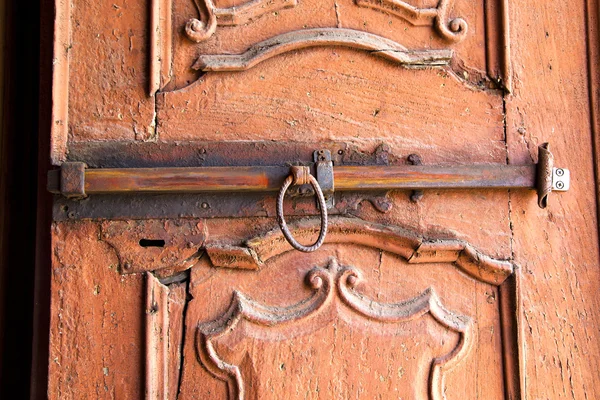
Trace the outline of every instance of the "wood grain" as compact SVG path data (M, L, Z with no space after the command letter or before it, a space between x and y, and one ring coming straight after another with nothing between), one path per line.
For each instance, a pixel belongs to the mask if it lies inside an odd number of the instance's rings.
M56 69L68 78L68 99L56 107L68 106L68 124L58 126L57 149L68 132L70 143L146 140L185 146L188 141L268 141L314 145L335 141L369 152L384 142L398 159L417 152L426 166L529 166L536 162L537 144L551 142L557 165L569 167L573 181L569 193L551 196L547 209L539 210L534 193L505 189L429 190L420 201L410 201L407 192L391 191L386 213L364 201L352 210L356 226L332 224L330 240L315 254L294 253L278 234L273 234L274 218L207 219L135 221L67 221L53 224L53 247L49 398L141 398L146 377L154 397L276 399L388 398L447 399L600 399L600 320L598 226L598 160L597 65L598 3L593 0L565 4L530 0L475 2L455 0L447 19L464 18L469 28L463 40L451 44L433 30L431 14L425 26L415 26L391 13L357 6L352 0L306 0L287 8L254 15L243 24L221 24L198 44L183 34L190 18L207 21L203 11L192 1L172 3L172 60L157 59L166 47L154 46L154 87L172 79L154 99L147 96L150 75L149 8L143 1L74 0L66 20L59 0L59 39L67 42ZM412 50L452 52L451 64L443 68L405 69L360 49L293 46L239 72L194 71L192 65L203 57L242 54L255 45L291 31L339 28L372 33ZM161 306L169 321L156 325L148 315L142 270L164 291ZM290 219L307 243L315 232L309 219ZM339 184L365 184L367 179L349 175L353 167L341 167ZM160 344L161 353L147 358L158 366L143 373L148 350L143 343ZM215 10L232 9L236 0L216 0ZM128 181L123 172L115 171L106 182ZM147 250L141 243L145 238L163 243ZM53 90L64 92L65 77L60 75ZM462 361L445 363L459 349ZM435 2L418 1L419 8L435 7ZM367 51L390 51L377 43ZM274 199L267 200L260 207L274 209ZM412 234L392 236L391 229ZM258 178L254 185L274 185ZM489 85L499 79L499 90Z
M143 397L144 345L144 274L121 276L118 271L119 260L109 245L98 240L99 225L88 222L68 224L54 224L52 232L53 259L52 265L49 378L48 398L139 398Z
M600 347L597 339L600 323L596 311L599 307L598 286L600 281L594 175L586 51L586 27L585 2L544 4L525 0L511 7L511 42L514 64L514 95L507 99L507 146L509 163L516 164L532 157L532 149L537 143L552 141L556 162L570 167L574 185L568 195L551 198L547 210L539 210L521 194L511 193L509 206L513 230L512 249L515 260L522 267L523 333L526 360L524 364L526 398L589 399L600 397L598 376Z
M246 398L271 398L273 390L290 398L334 398L339 395L345 398L370 397L383 393L393 393L411 398L427 398L428 377L418 370L431 362L430 354L446 353L457 345L457 338L449 332L440 337L433 320L414 321L408 326L366 320L335 300L330 311L317 312L294 323L267 327L240 321L241 327L216 343L217 352L225 359L240 366L241 374L248 380ZM434 287L447 308L458 314L473 316L476 321L477 352L472 348L462 363L447 371L446 396L450 398L476 398L477 393L485 393L485 398L503 398L501 363L497 358L499 342L497 294L494 290L461 274L453 275L449 266L431 264L426 275L386 253L360 247L328 245L320 254L289 253L260 271L239 281L237 272L225 272L209 275L200 267L193 271L191 292L196 300L189 302L188 330L196 326L195 321L214 321L229 308L232 290L238 290L261 304L289 306L310 296L311 292L304 284L303 276L314 266L327 266L327 256L336 255L342 265L350 259L364 274L364 284L358 289L362 295L382 303L392 303L419 295L429 286ZM184 353L183 397L195 396L221 398L227 391L224 382L211 378L194 357L193 340L188 336ZM497 374L473 376L467 386L456 379L476 363ZM266 280L279 282L277 286L267 291L260 289ZM429 342L428 334L434 335L443 341ZM412 340L406 337L407 329L415 335ZM425 358L421 351L429 347ZM417 336L424 347L414 341ZM204 306L207 301L213 305L209 308ZM319 374L307 374L311 369ZM445 280L443 286L437 279Z
M454 160L486 162L494 160L505 163L502 122L502 100L499 92L470 90L445 69L405 70L390 63L353 50L317 48L283 55L265 61L257 68L235 73L210 73L188 88L158 95L158 134L161 141L215 140L275 140L318 143L335 139L355 145L363 150L371 150L383 140L394 154L409 154L417 148L426 153L427 163L439 160ZM457 139L469 131L468 147Z
M69 71L68 104L69 122L68 127L69 141L102 140L146 140L154 137L154 97L148 97L149 79L149 34L147 30L150 15L147 3L121 0L103 0L99 1L81 0L72 5L72 13L62 16L71 22L71 33L67 42L61 44L60 51L69 54Z

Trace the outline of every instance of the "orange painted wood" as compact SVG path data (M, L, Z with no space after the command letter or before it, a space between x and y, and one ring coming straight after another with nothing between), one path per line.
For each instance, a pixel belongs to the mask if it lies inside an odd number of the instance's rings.
M70 226L54 225L52 232L52 282L49 375L48 397L52 399L97 397L142 398L144 391L144 341L145 291L143 275L119 276L119 260L110 246L98 241L99 228L97 224L78 223Z
M417 202L400 190L386 194L392 207L385 213L363 201L345 215L331 219L330 231L321 250L309 254L292 251L276 226L274 197L261 204L265 216L252 218L86 221L70 220L53 223L53 249L49 392L50 398L309 399L600 399L598 316L600 284L597 211L597 72L598 4L593 0L564 4L525 0L372 2L363 0L250 2L216 1L73 1L67 5L58 0L55 48L66 51L56 56L54 126L52 159L57 165L69 156L70 144L148 141L184 146L201 141L239 142L260 141L312 144L341 141L366 154L385 142L395 161L417 152L426 167L391 168L382 166L335 165L336 190L414 188L414 171L428 172L424 183L441 176L464 189L431 189ZM188 169L86 170L86 190L91 195L120 188L232 189L245 180L246 190L276 189L287 169L268 175L246 168L199 175ZM557 165L571 169L571 191L551 196L547 209L539 209L533 192L512 189L533 186L537 145L550 141ZM319 230L318 218L289 219L291 231L303 244L313 242ZM499 182L496 189L479 188L482 177ZM133 163L126 152L105 157Z
M586 25L588 18L596 18L586 14L586 1L568 5L555 3L548 7L536 1L521 1L518 7L511 6L512 42L515 94L507 99L507 146L509 162L516 165L531 157L531 149L536 143L551 140L554 145L556 158L570 165L575 183L568 196L551 199L547 210L543 211L534 208L521 194L511 193L510 200L514 259L522 268L521 290L523 305L522 325L524 344L528 354L538 354L539 358L531 355L524 364L525 389L529 398L596 398L600 396L599 358L600 346L596 336L600 322L595 312L599 304L598 283L600 278L594 176L593 139L590 114L589 92L598 88L588 88ZM567 24L555 23L559 19L566 20Z

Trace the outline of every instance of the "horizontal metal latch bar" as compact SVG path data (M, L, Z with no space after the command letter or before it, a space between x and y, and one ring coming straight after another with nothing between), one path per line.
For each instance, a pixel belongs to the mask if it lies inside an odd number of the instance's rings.
M508 165L439 166L421 165L383 166L332 166L328 153L315 152L315 170L318 181L327 189L323 192L362 190L393 190L498 188L503 189L522 188L537 189L540 207L545 207L548 194L553 190L566 190L569 186L569 170L554 168L552 155L546 143L539 147L539 161L537 165L516 166ZM148 168L87 169L83 163L68 162L62 165L60 170L49 171L48 188L50 192L73 198L96 194L139 193L190 193L213 192L271 192L278 191L291 170L286 166Z
M422 166L399 166L395 167L383 166L348 166L334 167L335 185L335 190L381 190L404 189L448 189L455 188L459 189L486 188L528 188L535 189L536 165L526 166L462 166L452 167Z
M196 168L161 168L85 169L83 173L83 184L73 185L84 189L82 195L133 192L166 193L278 191L282 183L289 174L289 167L200 167ZM536 165L529 166L471 166L449 167L425 166L334 166L335 190L381 190L404 189L461 188L535 188ZM61 194L60 186L67 186L60 180L79 177L61 175L61 170L50 171L48 190ZM77 195L72 190L69 194ZM63 164L63 167L72 168Z

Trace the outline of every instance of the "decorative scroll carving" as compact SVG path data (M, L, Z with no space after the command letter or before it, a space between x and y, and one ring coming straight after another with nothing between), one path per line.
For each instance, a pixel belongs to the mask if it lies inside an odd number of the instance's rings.
M198 325L196 346L201 361L211 374L218 379L227 382L229 391L229 399L236 399L243 400L245 394L243 377L238 366L230 364L221 359L214 348L212 341L227 334L234 329L241 320L245 320L257 324L265 326L272 326L287 322L304 318L320 310L331 298L333 283L333 277L331 271L321 268L315 268L307 274L307 283L314 291L313 297L287 308L266 306L248 298L238 291L234 291L232 302L228 310L217 320Z
M334 46L341 46L359 50L364 50L372 52L371 54L408 67L442 66L448 64L453 54L452 50L435 50L415 51L409 50L395 42L379 36L365 32L348 29L332 28L325 28L321 29L308 29L286 33L261 42L253 46L244 53L235 55L201 55L193 65L194 69L202 71L241 71L249 69L261 62L278 55L296 50L313 47Z
M227 8L217 8L211 0L197 0L196 5L200 14L206 16L206 22L193 18L186 23L186 34L188 38L198 43L208 39L215 33L217 26L233 26L245 24L265 14L288 8L294 8L297 4L297 0L279 0L275 1L253 0L238 6ZM442 37L447 40L453 42L461 41L467 34L468 26L465 20L461 18L457 18L450 20L448 15L453 6L453 0L440 0L436 8L419 8L400 0L354 0L359 7L371 8L389 13L402 18L416 26L425 26L430 25L434 26Z
M456 18L449 21L448 15L453 4L453 0L440 0L436 8L418 8L401 0L354 0L358 6L371 8L386 12L404 19L416 26L433 25L444 39L453 42L458 42L465 38L468 30L468 26L465 20L461 18Z
M283 9L295 7L297 4L297 0L277 0L273 1L265 0L253 0L238 6L227 8L216 8L211 0L197 0L196 5L200 13L206 15L206 22L193 18L187 22L185 30L187 37L191 40L198 43L207 40L215 33L217 26L232 26L245 24L265 14Z
M217 320L199 324L197 328L196 347L201 362L214 377L227 383L230 399L243 400L246 394L244 378L238 366L228 363L219 356L213 344L214 340L226 335L236 328L237 324L242 320L269 327L303 319L321 310L330 303L336 294L350 309L367 318L384 323L402 323L417 319L429 313L440 325L459 334L458 343L450 353L432 360L430 369L428 387L430 400L444 399L442 369L450 369L460 362L468 352L471 334L471 319L465 316L456 315L444 308L433 289L429 288L417 297L396 304L383 304L367 298L354 290L362 276L356 268L339 266L337 260L332 257L326 269L317 267L307 273L307 284L315 291L311 297L290 307L281 307L265 306L250 299L235 290L229 309Z
M399 255L409 263L426 263L439 262L452 263L457 267L476 279L497 286L514 272L513 266L510 262L493 259L479 252L469 244L458 240L425 240L414 233L399 228L343 217L332 217L329 222L328 234L324 243L344 243L355 244L379 249ZM217 244L206 243L205 247L213 266L231 268L250 268L248 262L256 261L255 270L268 260L292 249L278 229L277 229L245 241L249 256L243 259L244 266L236 266L235 258L242 251L243 247L229 247ZM319 226L317 220L305 220L289 226L291 230L298 239L313 237ZM234 262L222 263L218 260L234 260Z

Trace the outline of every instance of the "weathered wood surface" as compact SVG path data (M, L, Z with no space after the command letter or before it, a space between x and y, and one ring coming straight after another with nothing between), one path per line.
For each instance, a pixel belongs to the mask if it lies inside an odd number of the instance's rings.
M191 321L217 321L230 305L234 289L257 304L253 307L272 306L264 317L250 315L213 341L218 357L240 367L247 398L277 398L283 396L294 399L373 398L384 396L425 399L428 392L437 392L436 382L428 379L432 358L452 353L460 344L456 332L451 328L439 330L442 326L427 314L419 318L394 318L395 313L403 313L401 305L391 306L391 314L387 314L385 304L397 303L418 297L429 288L438 294L444 308L461 321L469 323L462 315L477 321L466 339L478 342L467 347L463 362L444 371L445 381L444 390L448 398L503 398L502 361L497 357L501 354L497 294L497 290L458 273L449 264L432 264L427 267L427 276L394 256L375 250L352 246L328 246L318 254L310 255L289 253L267 267L241 281L235 271L208 275L205 268L199 267L193 270L190 290L194 298L189 305L186 345L184 352L184 370L181 394L183 398L226 398L227 389L225 383L214 378L200 366L194 355L199 352L203 365L210 365L197 347L202 339L193 340L198 330L211 333L214 325L197 325ZM295 304L311 297L310 286L305 285L305 275L315 266L329 269L326 259L332 256L342 265L353 265L362 273L362 282L358 289L373 314L363 315L346 301L342 292L332 294L330 300L310 311L295 310L295 314L287 315ZM468 371L485 369L489 374L471 374L468 383L462 378ZM266 282L277 283L264 291ZM383 305L380 311L371 300ZM442 399L436 393L429 398ZM206 301L213 305L205 308ZM345 286L345 279L338 284Z
M54 225L52 235L53 251L49 375L48 397L54 399L101 398L141 398L144 392L144 362L145 286L143 273L123 276L118 273L119 261L108 243L97 241L100 230L98 224L76 223L68 225Z
M149 36L148 32L149 10L146 2L120 0L114 1L93 1L83 0L71 4L70 19L57 19L56 28L60 33L69 28L69 32L56 51L68 54L68 93L57 94L54 99L55 104L65 103L68 110L68 124L64 129L69 141L110 140L149 140L155 136L154 117L154 98L147 95L149 83ZM57 1L61 8L71 2ZM56 126L65 125L64 121L55 121Z
M54 225L54 302L51 356L56 362L51 371L51 393L60 398L79 397L99 387L119 397L135 397L140 388L145 367L144 352L149 357L154 373L151 388L165 388L165 393L179 392L181 398L225 398L226 385L207 372L198 360L197 324L215 319L229 307L233 290L238 290L258 304L271 305L285 314L286 307L310 297L311 291L305 284L304 275L315 267L329 268L333 280L347 265L358 271L360 282L355 290L382 305L382 310L370 315L373 303L349 302L335 293L308 319L269 328L269 322L254 324L242 323L234 335L213 339L219 355L230 362L240 361L248 398L275 398L283 394L293 398L329 398L341 395L368 397L391 393L406 397L423 398L442 389L453 397L503 398L501 325L498 288L461 272L453 263L462 251L455 245L435 245L446 250L430 254L427 246L420 251L434 263L410 264L402 256L378 249L381 241L369 227L362 234L372 248L352 244L361 230L360 220L356 220L353 234L349 235L348 243L328 244L322 251L309 255L287 252L269 262L258 271L248 272L232 269L218 270L206 263L207 258L200 256L192 269L187 300L184 285L154 286L169 293L165 312L165 298L149 301L143 275L123 269L127 255L139 244L139 235L121 236L119 247L114 244L115 237L106 237L107 226L99 222L68 222ZM271 226L271 219L262 220L206 221L204 229L208 242L236 244ZM426 294L429 289L434 297L431 315L412 305L403 312L400 304ZM437 379L429 379L433 362L462 348L458 365L443 362ZM168 361L157 351L146 352L144 345L150 333L154 346L168 346ZM479 367L492 374L476 374L466 386L461 376ZM117 376L123 374L140 379L113 382L112 368ZM162 237L158 223L151 223L154 237ZM109 337L121 338L114 353ZM103 308L101 317L95 317L96 302ZM91 317L99 332L87 329ZM339 268L328 266L332 256L338 261ZM80 366L101 372L84 374ZM447 224L456 228L465 223L458 220ZM314 375L316 365L329 365ZM468 343L460 346L461 331ZM142 327L149 322L152 329L144 331ZM405 232L408 241L416 233ZM167 270L171 262L163 257ZM183 256L187 246L179 246ZM182 334L184 348L179 349ZM175 264L177 257L169 257Z
M522 1L511 6L511 39L514 63L514 95L507 98L507 141L509 163L518 164L532 157L532 150L538 142L551 141L554 146L556 159L570 167L573 179L571 191L565 196L551 198L547 210L536 209L523 194L510 193L510 216L512 228L512 251L516 262L521 266L523 310L523 333L526 358L523 364L527 398L576 399L600 398L600 343L598 339L600 320L596 311L600 304L599 289L600 277L594 175L593 147L590 120L589 92L586 53L586 2L544 4L534 1Z
M432 8L451 2L419 1L411 4L426 10L417 15L408 8L382 11L389 3L311 0L233 9L234 1L206 2L154 0L152 9L146 3L75 0L69 8L60 0L57 15L71 17L57 21L57 46L66 50L57 60L56 93L62 93L66 73L69 93L54 108L59 114L68 108L68 123L56 123L54 160L60 160L63 143L150 140L185 146L186 141L344 142L368 152L384 141L398 157L417 152L427 165L533 164L538 143L550 141L558 164L570 168L573 179L570 192L552 197L546 210L539 210L534 193L503 190L430 191L416 203L404 192L390 192L391 210L384 214L364 201L354 212L354 224L338 226L321 251L310 254L283 251L284 242L267 234L276 226L274 218L56 222L53 228L52 307L49 392L51 398L139 398L150 392L153 398L260 399L398 398L447 399L591 399L600 397L599 296L597 197L592 128L597 125L596 64L597 48L592 46L597 29L597 3L591 0L565 4L521 0L511 3L507 14L506 1L455 1L443 21L459 38L439 27ZM239 72L198 72L191 67L207 55L241 54L256 44L276 36L310 28L341 28L372 33L414 51L453 51L448 67L408 70L357 48L309 47L279 54ZM416 263L388 243L374 225L412 232L413 251L430 263ZM147 39L169 37L165 20L153 25L162 32L147 33L151 10L172 9L172 40L155 45L151 63ZM145 274L164 292L158 315L145 286ZM185 28L190 19L198 19L189 27L208 32L188 38ZM305 242L313 240L311 227L297 231ZM502 90L511 86L505 73L513 69L512 94ZM161 89L153 98L146 95L151 83ZM267 237L265 250L250 239ZM145 343L161 348L162 354L149 353ZM311 221L291 219L291 225L308 226Z

